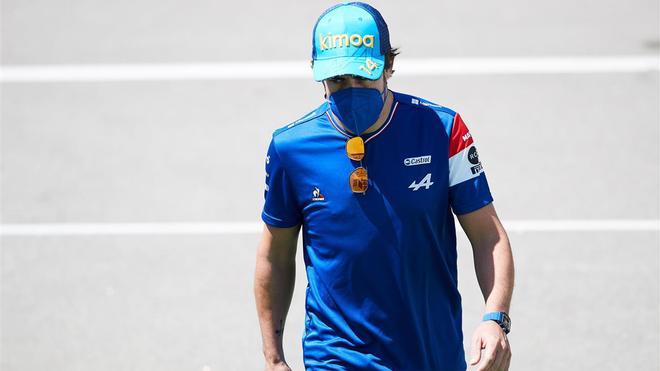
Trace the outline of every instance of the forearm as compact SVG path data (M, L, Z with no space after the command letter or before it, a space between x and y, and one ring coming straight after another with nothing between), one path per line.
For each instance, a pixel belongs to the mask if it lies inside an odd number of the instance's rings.
M262 337L263 351L267 363L275 363L284 361L284 355L282 342L285 323L295 284L295 259L288 261L278 261L262 254L258 254L255 273L254 290Z
M485 238L473 242L473 252L476 275L483 295L485 300L486 311L503 311L509 313L514 283L514 266L510 243L505 231L499 226L499 232L492 238Z

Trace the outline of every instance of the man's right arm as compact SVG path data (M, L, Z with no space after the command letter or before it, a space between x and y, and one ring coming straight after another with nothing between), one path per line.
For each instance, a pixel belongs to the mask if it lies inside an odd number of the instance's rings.
M289 370L285 361L282 341L286 318L290 305L295 284L295 258L300 225L288 228L278 228L265 224L257 252L254 282L254 290L263 343L262 349L265 357L267 370Z

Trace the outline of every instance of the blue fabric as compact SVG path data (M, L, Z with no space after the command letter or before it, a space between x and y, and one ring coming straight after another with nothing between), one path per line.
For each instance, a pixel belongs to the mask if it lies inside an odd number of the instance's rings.
M302 341L305 367L312 370L427 370L454 371L466 369L463 345L461 297L457 287L457 260L455 228L452 210L456 206L461 213L473 211L493 201L484 171L473 178L449 188L448 148L455 112L446 108L429 104L419 98L394 92L393 108L387 123L378 131L365 135L365 157L362 164L368 171L369 187L366 194L352 194L348 181L350 172L361 164L346 156L345 146L348 134L329 119L327 102L300 120L275 131L268 152L265 200L262 216L263 221L277 227L293 226L302 223L303 251L307 274L305 328Z
M384 97L386 90L381 93L378 89L358 87L351 87L336 91L328 97L328 103L332 111L339 120L351 131L357 134L361 134L374 124L377 120L382 110L384 102Z
M357 75L374 80L381 76L384 68L384 57L391 49L387 25L379 12L368 4L357 2L336 4L323 12L316 22L312 32L312 47L313 73L315 81L320 81L335 76L347 74Z

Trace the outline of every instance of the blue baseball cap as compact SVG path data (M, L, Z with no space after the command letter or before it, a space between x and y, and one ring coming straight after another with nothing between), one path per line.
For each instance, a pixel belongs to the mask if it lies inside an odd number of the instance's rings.
M312 44L313 76L316 81L321 81L335 76L348 74L361 76L368 79L375 80L381 76L384 70L385 56L391 49L387 25L378 10L365 3L359 2L348 2L335 5L323 12L316 22L313 31Z

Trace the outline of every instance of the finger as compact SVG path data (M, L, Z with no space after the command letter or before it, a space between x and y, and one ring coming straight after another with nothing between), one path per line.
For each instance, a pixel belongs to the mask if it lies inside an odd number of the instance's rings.
M511 354L511 349L508 337L506 336L505 335L504 354L504 358L502 363L500 367L504 371L508 370L509 366L510 366Z
M495 359L491 368L495 371L501 371L503 367L504 362L506 361L507 353L506 351L498 347Z
M498 358L495 363L495 369L498 370L505 369L505 364L510 354L510 346L507 335L504 335L503 339L498 341Z
M509 370L512 356L511 352L509 351L507 355L506 359L502 368L502 371L507 371Z
M493 365L495 360L497 356L497 347L495 346L496 342L491 341L486 343L486 346L481 356L481 360L478 366L478 371L483 371L492 370Z
M470 365L474 365L478 363L480 358L482 346L482 341L481 337L474 337L472 343L471 348Z

